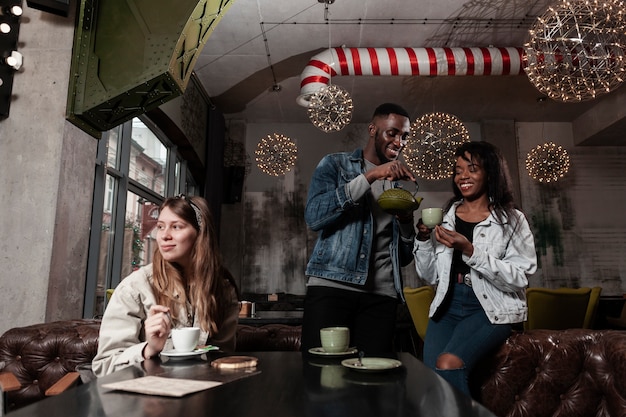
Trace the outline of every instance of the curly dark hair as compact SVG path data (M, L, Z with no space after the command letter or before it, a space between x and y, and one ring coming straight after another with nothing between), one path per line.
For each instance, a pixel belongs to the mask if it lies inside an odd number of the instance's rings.
M455 152L455 159L460 157L467 159L469 154L470 160L476 160L481 164L486 173L487 191L490 204L490 209L498 220L502 222L506 218L512 219L516 217L515 212L515 205L508 165L498 148L490 143L483 141L471 141L464 143L457 148ZM454 202L461 200L463 196L454 181L454 175L452 178L452 186L454 195L446 206L446 210L450 208Z

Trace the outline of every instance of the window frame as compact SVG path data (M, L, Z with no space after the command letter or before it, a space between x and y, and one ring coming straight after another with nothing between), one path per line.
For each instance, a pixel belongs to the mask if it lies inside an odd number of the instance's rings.
M189 171L188 162L178 153L178 148L156 124L145 115L137 117L156 137L167 150L165 169L164 194L163 196L130 177L130 165L133 119L115 128L119 130L117 149L117 167L107 166L107 149L110 132L105 132L98 144L96 160L90 238L89 243L83 315L86 318L99 317L98 305L101 297L103 313L106 303L106 289L115 288L124 277L122 276L124 253L124 230L126 221L127 197L129 192L147 201L160 205L167 197L188 192L188 187L198 191L197 182ZM98 277L100 264L102 231L105 198L107 191L107 180L109 176L114 179L111 215L111 239L107 241L107 255L104 274L104 294L98 294Z

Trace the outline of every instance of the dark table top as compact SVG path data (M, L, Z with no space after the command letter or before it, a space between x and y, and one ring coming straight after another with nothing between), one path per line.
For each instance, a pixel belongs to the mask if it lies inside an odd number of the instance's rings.
M306 416L317 417L332 416L351 417L450 416L461 417L468 416L493 417L493 414L477 403L454 389L409 353L400 353L395 357L403 363L402 367L382 372L362 372L340 366L341 359L318 357L297 352L260 352L249 354L258 358L258 366L252 370L222 371L213 368L204 358L186 361L172 362L155 359L122 370L93 382L75 387L56 397L51 397L10 413L12 417L62 416L185 417L205 416L254 417L293 417ZM172 378L223 381L222 385L179 398L174 398L107 390L102 384L141 377L147 375L155 375ZM218 356L211 353L212 360Z

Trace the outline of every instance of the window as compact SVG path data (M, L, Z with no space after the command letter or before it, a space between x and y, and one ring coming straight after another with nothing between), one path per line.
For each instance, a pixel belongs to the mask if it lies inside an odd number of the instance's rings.
M155 246L155 235L154 228L158 214L158 207L165 197L178 194L183 192L190 195L197 194L198 188L187 170L187 163L176 153L176 147L172 145L161 131L146 118L140 117L128 122L104 134L99 144L97 154L88 267L84 313L84 317L98 317L103 314L106 303L106 290L114 288L121 279L140 267L150 263Z

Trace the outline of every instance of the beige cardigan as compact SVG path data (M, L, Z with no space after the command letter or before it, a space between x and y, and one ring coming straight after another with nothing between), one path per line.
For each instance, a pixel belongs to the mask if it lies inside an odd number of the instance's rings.
M156 304L156 299L153 293L151 285L153 270L151 264L134 272L120 282L116 288L108 304L102 320L99 336L98 352L92 363L94 373L98 376L103 376L130 365L143 361L142 351L146 345L144 327L144 322L151 307ZM211 337L203 330L199 339L200 344L212 344L227 352L234 352L236 330L238 321L239 305L235 288L231 287L231 295L224 321L218 324L219 332ZM178 323L176 327L191 326L200 326L195 314L193 321ZM172 349L171 340L167 340L164 350ZM180 311L177 317L189 317L185 311Z

